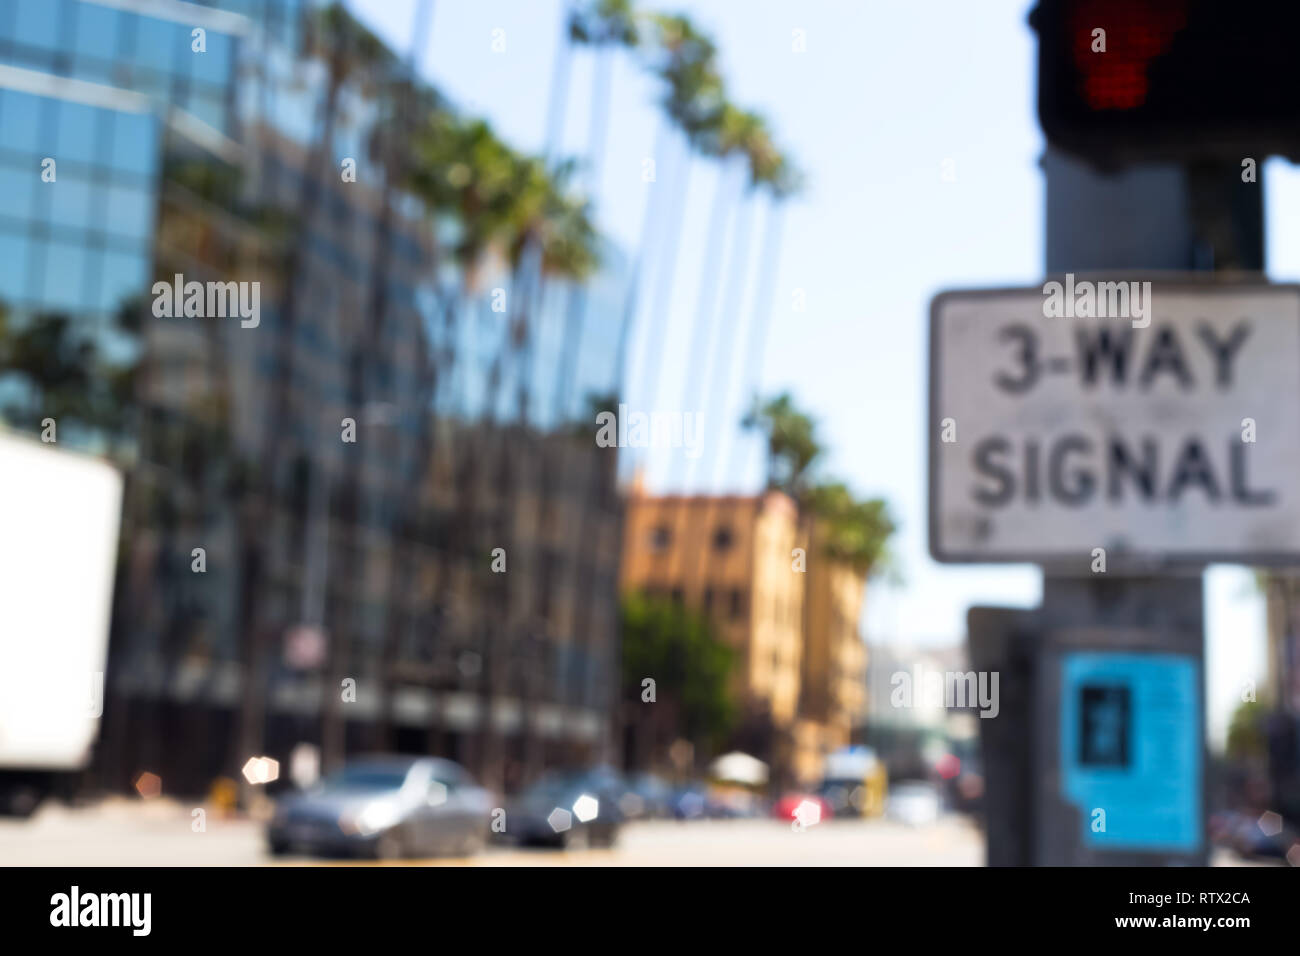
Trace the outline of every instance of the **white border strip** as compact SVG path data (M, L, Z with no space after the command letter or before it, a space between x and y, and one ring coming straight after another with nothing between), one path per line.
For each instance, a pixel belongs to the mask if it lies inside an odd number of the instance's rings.
M252 25L246 16L240 14L176 0L82 0L104 6L174 22L240 36L249 35Z
M166 118L170 126L200 146L230 163L236 163L242 160L244 153L243 147L200 119L177 107L172 107L167 111Z
M151 112L153 103L145 94L4 64L0 64L0 87L43 96L75 101L92 106L138 113Z

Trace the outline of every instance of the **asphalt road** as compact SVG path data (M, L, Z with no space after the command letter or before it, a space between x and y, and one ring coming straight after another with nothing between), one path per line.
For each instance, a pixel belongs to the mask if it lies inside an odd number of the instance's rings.
M572 852L494 847L472 858L403 861L409 864L499 866L526 865L979 865L984 851L979 832L960 818L948 818L931 826L914 828L886 821L830 821L799 832L773 819L682 823L650 822L626 826L615 848ZM186 866L299 865L333 861L288 858L272 860L266 853L260 823L246 818L225 819L205 809L202 830L197 830L194 809L174 802L114 800L81 809L46 803L30 820L0 819L0 865L161 865Z
M963 818L950 816L928 826L912 827L890 821L829 821L799 832L773 819L683 823L649 822L627 826L615 848L572 852L495 847L471 858L402 861L408 865L529 866L565 865L590 866L798 865L979 866L983 860L983 839L979 831ZM30 820L0 819L0 865L57 865L80 866L127 865L199 866L312 865L330 861L288 858L272 860L266 852L260 824L247 818L224 818L205 810L203 830L197 830L195 809L170 801L111 800L85 809L46 803ZM1215 858L1219 864L1236 862L1224 854Z

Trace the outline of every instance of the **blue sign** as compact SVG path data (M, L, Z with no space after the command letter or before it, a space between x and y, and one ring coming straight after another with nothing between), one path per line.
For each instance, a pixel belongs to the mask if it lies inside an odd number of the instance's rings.
M1202 729L1198 663L1187 655L1119 652L1078 652L1065 655L1061 678L1060 752L1063 796L1080 810L1083 844L1095 849L1198 853L1202 843Z

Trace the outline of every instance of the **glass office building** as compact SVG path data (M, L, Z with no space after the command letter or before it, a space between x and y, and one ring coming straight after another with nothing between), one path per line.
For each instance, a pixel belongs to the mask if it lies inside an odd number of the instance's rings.
M304 3L281 0L181 3L170 0L0 0L0 327L60 358L69 375L15 365L0 369L0 422L29 433L57 409L61 442L113 456L129 474L97 779L119 789L148 769L172 792L198 793L257 753L286 760L295 744L322 746L328 762L364 749L435 752L461 760L494 784L518 784L548 765L605 757L617 664L617 563L620 514L611 449L596 449L586 411L593 397L616 392L617 329L625 283L616 249L587 289L585 311L574 310L574 289L549 283L535 310L526 348L511 347L507 322L483 297L448 308L446 271L427 208L366 166L378 116L359 79L341 88L327 117L324 70L301 70ZM155 282L229 287L231 308L221 315L159 315ZM258 290L256 319L233 312L240 286ZM368 174L348 183L337 174L346 157ZM508 554L508 574L490 570L495 548ZM353 680L356 699L344 702L336 688Z

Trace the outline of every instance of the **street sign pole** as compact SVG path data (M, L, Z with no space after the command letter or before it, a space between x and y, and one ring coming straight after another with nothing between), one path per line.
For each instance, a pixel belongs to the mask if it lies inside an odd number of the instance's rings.
M1177 702L1157 718L1165 728L1158 745L1184 750L1173 759L1184 781L1194 781L1196 792L1168 795L1176 820L1146 821L1147 835L1161 827L1161 851L1135 849L1122 837L1127 827L1112 806L1103 834L1073 818L1080 809L1089 814L1106 807L1076 807L1066 792L1081 769L1062 767L1063 745L1038 734L1036 761L1048 785L1037 821L1036 862L1043 864L1128 864L1208 863L1204 604L1202 571L1178 575L1091 577L1044 574L1042 614L1047 636L1038 665L1038 725L1066 734L1049 711L1079 705L1067 697L1075 689L1061 686L1065 662L1118 649L1149 652L1145 660L1174 666L1184 661L1192 673L1193 691L1180 697L1172 674L1155 693L1175 695ZM1150 164L1107 177L1049 150L1046 170L1048 206L1046 271L1050 274L1088 268L1128 269L1177 268L1206 270L1239 269L1262 273L1264 267L1262 182L1244 183L1238 168L1224 164ZM1161 243L1116 248L1114 236L1135 221L1165 237ZM1058 213L1085 204L1093 218L1088 228L1080 228L1079 218ZM1138 180L1165 184L1165 189L1140 192L1134 186ZM1118 850L1103 837L1114 837L1119 827ZM1078 840L1081 831L1097 839Z
M1149 164L1105 175L1050 148L1047 154L1047 276L1102 281L1155 276L1141 315L1049 318L1034 290L944 294L934 300L931 329L931 552L944 561L1034 561L1043 565L1043 602L1036 610L971 608L967 628L973 667L1002 673L1001 720L980 721L985 762L988 862L992 865L1195 865L1207 862L1203 566L1211 560L1285 561L1300 536L1300 510L1288 498L1300 425L1300 291L1253 282L1161 281L1160 271L1263 270L1262 209L1257 182L1243 183L1234 168ZM1270 418L1269 440L1242 437L1243 418Z

